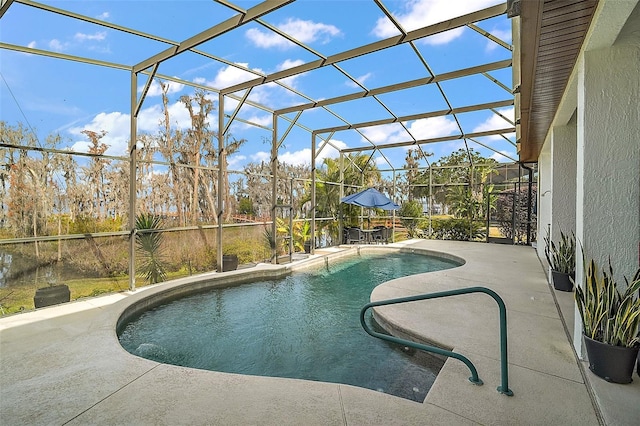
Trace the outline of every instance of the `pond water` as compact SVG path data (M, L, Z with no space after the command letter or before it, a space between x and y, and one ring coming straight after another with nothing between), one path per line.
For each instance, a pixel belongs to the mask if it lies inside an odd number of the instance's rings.
M355 385L422 402L443 363L440 359L373 338L362 329L359 320L360 309L367 303L374 287L393 278L454 267L459 264L446 260L422 255L389 252L382 254L355 256L328 266L306 269L276 281L263 281L191 295L154 308L128 323L118 336L123 347L132 354L165 363L222 372L304 379Z

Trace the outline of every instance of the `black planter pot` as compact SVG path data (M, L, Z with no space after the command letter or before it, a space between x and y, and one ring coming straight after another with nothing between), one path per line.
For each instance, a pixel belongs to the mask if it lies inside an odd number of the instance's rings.
M304 242L304 250L307 254L311 252L311 241L309 240Z
M34 298L34 302L35 308L45 307L62 303L69 302L70 300L70 291L68 285L56 285L37 289Z
M236 270L238 266L238 259L237 255L223 255L223 265L222 272L233 271L231 270Z
M552 278L553 284L555 289L561 291L569 292L573 291L573 287L574 273L570 274L559 272L552 269Z
M639 349L611 345L600 342L584 336L587 353L589 361L589 369L596 375L612 383L626 384L632 382L633 366L637 361Z

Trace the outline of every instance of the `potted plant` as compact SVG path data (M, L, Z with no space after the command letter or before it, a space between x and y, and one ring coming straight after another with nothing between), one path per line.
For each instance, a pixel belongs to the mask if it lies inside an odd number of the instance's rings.
M626 288L622 293L614 278L610 261L608 271L604 270L602 275L598 274L596 263L592 259L588 266L585 279L584 288L577 286L575 296L578 310L582 319L584 340L589 361L589 369L598 376L608 381L616 383L631 383L634 365L637 359L640 341L638 336L640 323L640 298L638 294L640 287L640 268L636 273L630 283L625 276Z
M551 268L553 285L556 290L565 291L569 292L573 290L573 282L575 278L575 260L576 246L574 233L567 235L560 231L561 238L557 246L554 241L550 240L549 236L545 237L545 255Z

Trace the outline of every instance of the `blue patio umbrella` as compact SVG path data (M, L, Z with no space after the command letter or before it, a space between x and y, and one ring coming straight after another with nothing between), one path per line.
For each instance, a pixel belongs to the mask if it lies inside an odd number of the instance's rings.
M352 204L369 208L379 208L385 210L396 210L400 208L400 206L393 202L383 194L374 188L369 188L359 192L345 197L341 199L341 202L348 204Z

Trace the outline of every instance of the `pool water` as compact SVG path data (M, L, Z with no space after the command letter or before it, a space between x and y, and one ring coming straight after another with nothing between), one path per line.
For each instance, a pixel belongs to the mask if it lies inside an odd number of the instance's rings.
M313 380L348 384L371 389L422 402L442 365L442 361L368 336L359 323L359 310L367 303L374 287L393 278L454 267L457 263L429 256L388 252L383 254L355 256L326 266L306 269L276 281L263 281L199 293L170 302L146 312L125 326L119 336L122 346L130 353L164 363L223 372Z

